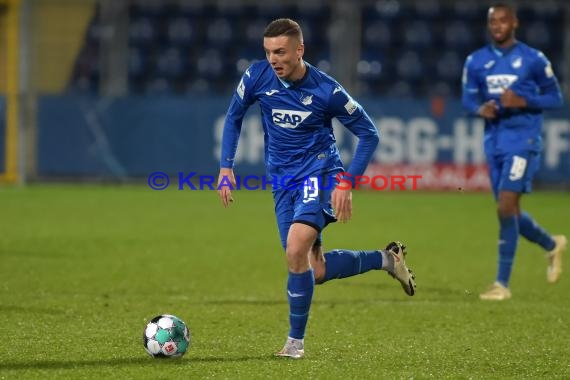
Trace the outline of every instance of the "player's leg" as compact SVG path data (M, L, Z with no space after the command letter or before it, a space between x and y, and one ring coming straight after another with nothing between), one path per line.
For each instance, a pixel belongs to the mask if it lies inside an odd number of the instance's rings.
M303 273L298 273L299 269L306 268L308 264L303 264L303 259L296 258L294 251L300 249L296 236L291 236L292 242L287 251L290 232L294 217L294 195L293 191L285 189L274 189L273 194L275 205L275 212L282 245L287 255L288 268L287 293L289 303L290 315L290 329L289 336L283 349L275 354L278 356L297 358L301 358L304 354L304 343L303 338L308 316L308 311L314 287L314 279L310 270ZM312 243L305 250L305 261L308 262L308 252Z
M519 226L520 202L521 194L527 190L527 186L531 182L534 172L529 164L533 157L532 151L518 154L509 154L491 158L489 163L492 187L497 201L497 214L499 222L498 265L496 280L489 290L481 294L480 298L484 300L503 300L508 299L512 296L508 287L519 237Z
M498 261L498 266L496 280L486 292L480 294L480 299L485 300L505 300L511 298L511 293L509 289L509 282L511 274L518 241L518 213L520 194L512 191L506 191L500 190L498 195L497 206L497 214L499 221Z
M288 267L288 271L287 292L290 312L289 313L290 330L287 341L283 349L276 354L278 356L290 357L295 359L304 357L304 339L315 283L313 272L309 260L309 253L317 237L318 232L313 226L302 223L296 223L292 223L288 234L286 248L286 255Z
M519 205L521 194L517 192L501 190L499 193L497 208L497 214L499 222L499 245L498 249L499 257L498 271L496 280L504 286L508 287L509 282L512 270L512 266L518 242L519 233L518 222Z
M337 249L324 253L321 246L313 246L311 257L311 265L314 270L316 284L321 284L334 279L341 279L365 273L371 270L384 270L391 276L400 282L406 294L413 296L416 288L415 277L410 269L406 266L405 259L406 252L405 247L399 242L392 242L384 250L358 251L341 249Z
M567 244L567 238L562 235L551 235L533 219L529 213L521 211L519 215L519 233L528 240L542 247L546 252L546 257L548 262L547 273L547 281L551 283L557 282L562 271L562 255L566 248ZM523 192L531 192L531 180L538 170L540 163L540 154L534 154L529 157L528 167L529 173L529 180Z
M316 283L321 284L333 279L337 279L349 277L367 272L371 270L384 270L401 283L406 293L411 296L415 291L415 283L413 274L406 266L404 258L405 253L405 246L392 243L384 250L357 250L337 249L324 253L321 246L321 239L320 234L313 247L310 257ZM307 202L298 218L309 221L322 228L336 221L330 201L334 186L325 186L318 190L318 202ZM335 181L330 177L329 180Z

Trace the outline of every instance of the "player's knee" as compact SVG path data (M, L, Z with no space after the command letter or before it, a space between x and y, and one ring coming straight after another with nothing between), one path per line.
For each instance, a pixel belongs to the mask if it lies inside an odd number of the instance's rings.
M286 251L286 256L288 261L291 262L296 262L300 261L307 256L306 251L304 254L302 250L289 246L287 246Z
M508 218L517 214L517 209L516 204L513 204L509 202L499 202L497 209L497 213L499 218Z

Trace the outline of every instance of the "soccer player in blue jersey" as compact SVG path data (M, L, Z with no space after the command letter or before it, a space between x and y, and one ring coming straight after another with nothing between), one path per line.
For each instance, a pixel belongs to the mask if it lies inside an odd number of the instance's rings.
M505 3L501 3L488 8L488 29L492 42L468 56L465 63L463 77L463 105L471 113L485 119L484 144L493 194L496 200L499 223L498 270L496 280L488 290L479 295L482 300L505 300L511 297L509 282L519 234L544 249L548 260L547 281L553 283L558 280L562 269L562 254L567 244L567 239L564 235L551 236L527 213L521 210L520 201L522 194L530 192L532 179L539 167L541 147L542 113L544 109L560 107L563 101L559 85L550 63L543 53L517 40L514 35L518 24L515 8Z
M363 174L379 141L377 129L363 108L332 78L303 60L304 48L302 31L298 23L289 19L277 19L269 24L264 31L263 44L267 59L253 64L247 69L237 87L228 110L223 133L220 172L218 182L218 191L225 208L233 201L231 190L235 185L233 167L243 118L248 108L257 101L260 105L265 139L266 168L271 180L277 223L288 266L287 293L288 297L290 330L284 348L275 355L300 359L304 354L304 338L314 286L335 279L348 277L376 269L383 269L400 282L406 294L412 296L415 291L414 277L405 264L405 246L398 242L391 242L385 249L364 251L336 250L324 253L321 244L321 233L328 224L337 221L345 222L350 220L352 212L352 196L344 181L349 180L354 184L355 176ZM335 142L331 120L335 117L360 139L349 169L345 173ZM341 188L337 185L340 173L344 176Z

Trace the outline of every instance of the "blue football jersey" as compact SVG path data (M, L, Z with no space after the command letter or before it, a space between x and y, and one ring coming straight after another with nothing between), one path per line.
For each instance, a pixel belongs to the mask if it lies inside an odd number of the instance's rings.
M492 45L485 46L467 57L464 67L463 76L463 105L470 113L475 114L482 103L494 99L499 108L496 119L485 120L485 145L487 152L541 151L542 110L562 106L562 96L558 82L550 63L543 53L521 42L517 41L514 45L505 50L496 48ZM503 108L500 104L500 96L507 87L527 100L527 108Z
M242 121L247 109L256 102L260 104L262 124L265 135L265 163L270 176L284 177L299 180L312 176L344 171L335 142L331 120L336 117L341 123L360 139L352 162L348 172L353 175L361 175L366 168L379 141L378 132L373 122L364 110L345 90L337 81L308 63L305 76L299 81L291 83L279 79L268 62L264 60L252 64L243 75L235 91L226 116L222 141L221 168L233 168Z

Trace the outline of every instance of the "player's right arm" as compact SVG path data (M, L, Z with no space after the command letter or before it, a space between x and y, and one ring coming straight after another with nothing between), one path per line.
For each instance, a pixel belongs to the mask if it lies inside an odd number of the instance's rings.
M495 100L491 99L481 103L482 96L479 84L474 67L474 56L470 54L467 58L464 65L462 79L462 102L463 106L470 114L482 117L488 119L493 119L497 116L498 106Z
M226 115L223 131L220 162L220 171L218 179L217 189L223 205L226 208L233 200L231 191L235 186L235 179L233 171L239 138L241 131L243 119L249 107L255 100L252 95L252 90L251 67L246 70L242 77L234 93Z

